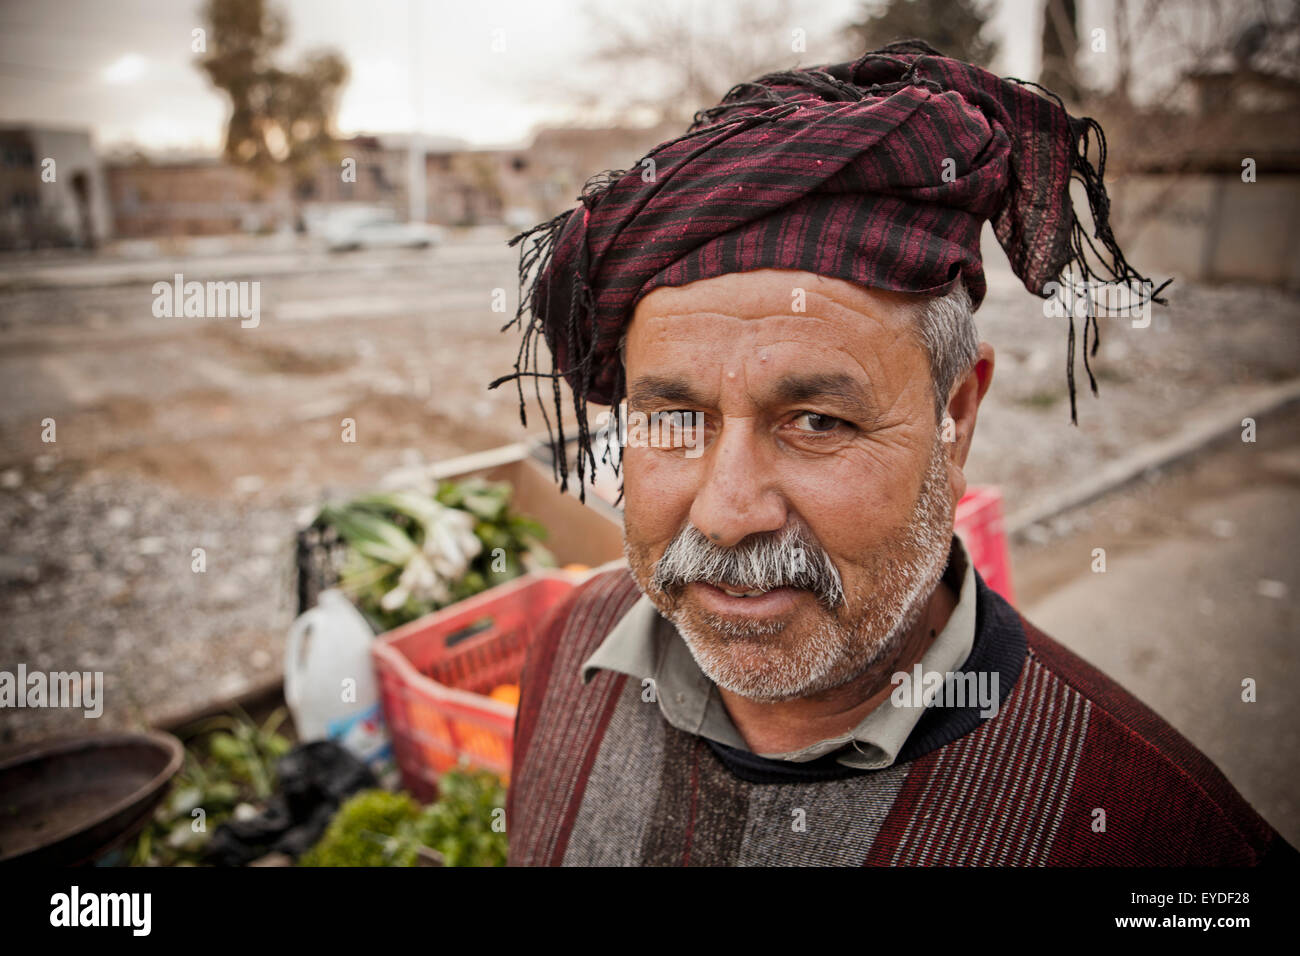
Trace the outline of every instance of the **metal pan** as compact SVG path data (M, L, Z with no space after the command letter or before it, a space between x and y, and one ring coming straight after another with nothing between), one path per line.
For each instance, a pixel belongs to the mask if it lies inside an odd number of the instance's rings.
M128 841L144 827L185 757L181 741L169 734L153 731L139 734L97 734L51 741L0 763L0 864L67 866L86 864Z

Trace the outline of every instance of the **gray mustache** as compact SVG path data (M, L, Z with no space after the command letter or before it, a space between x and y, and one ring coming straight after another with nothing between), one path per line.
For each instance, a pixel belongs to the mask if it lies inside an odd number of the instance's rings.
M797 527L788 527L780 531L751 536L735 547L727 548L717 546L693 526L687 525L674 539L653 567L650 586L660 592L673 595L688 584L700 581L724 585L735 590L768 590L784 586L810 590L827 609L837 608L845 600L839 572L824 550Z

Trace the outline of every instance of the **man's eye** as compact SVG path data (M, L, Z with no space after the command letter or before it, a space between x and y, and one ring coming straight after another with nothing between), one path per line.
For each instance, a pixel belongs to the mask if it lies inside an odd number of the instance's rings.
M822 414L810 412L802 413L793 421L797 424L802 422L806 425L798 427L800 430L818 433L832 431L839 425L844 424L843 420Z
M678 409L652 412L648 414L636 411L629 413L627 425L627 443L634 447L674 448L689 447L702 440L707 423L705 414L699 411Z

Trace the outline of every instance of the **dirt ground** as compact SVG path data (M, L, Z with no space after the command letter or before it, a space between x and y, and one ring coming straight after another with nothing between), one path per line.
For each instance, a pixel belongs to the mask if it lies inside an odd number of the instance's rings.
M97 729L154 723L275 677L295 605L292 586L293 532L325 500L365 489L398 465L442 459L523 439L514 391L487 391L486 382L512 368L519 339L499 332L507 316L491 310L494 290L504 289L514 310L517 259L502 233L478 232L430 251L336 255L301 248L165 257L0 259L0 669L104 670L108 699ZM1170 306L1142 330L1121 319L1102 319L1099 400L1081 391L1079 428L1070 427L1065 391L1065 329L989 255L989 294L976 320L998 352L994 385L981 416L969 473L974 482L1000 485L1012 511L1224 401L1300 375L1300 297L1274 290L1173 284ZM151 286L181 270L187 279L260 281L262 314L257 328L242 328L238 319L155 318ZM8 710L0 721L0 748L48 734L85 730L79 711ZM206 572L191 571L194 548L206 553ZM356 442L342 441L343 419L355 420ZM56 422L56 442L41 441L46 419ZM529 433L541 422L530 407Z

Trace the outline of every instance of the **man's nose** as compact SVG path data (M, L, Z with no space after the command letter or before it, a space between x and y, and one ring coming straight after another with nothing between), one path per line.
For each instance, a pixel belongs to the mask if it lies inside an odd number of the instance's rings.
M788 517L786 503L776 486L769 449L764 447L749 421L726 423L704 454L704 482L696 493L690 513L691 523L714 543L722 547L733 547L750 534L777 531L784 526Z

